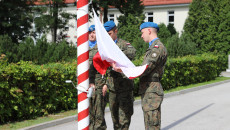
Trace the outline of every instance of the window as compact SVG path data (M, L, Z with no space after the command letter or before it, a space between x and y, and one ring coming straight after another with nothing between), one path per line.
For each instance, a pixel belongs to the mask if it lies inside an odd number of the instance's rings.
M174 24L174 11L168 11L168 24Z
M109 14L108 17L108 21L114 21L114 14Z
M153 22L153 12L147 12L147 21L149 22Z

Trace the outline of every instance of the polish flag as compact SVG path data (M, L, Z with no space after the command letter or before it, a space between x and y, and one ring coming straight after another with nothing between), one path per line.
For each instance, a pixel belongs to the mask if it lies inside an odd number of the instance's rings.
M113 40L108 34L104 27L101 23L94 10L93 9L94 15L94 19L96 35L97 40L98 52L94 57L93 60L93 64L96 70L103 75L104 75L107 69L110 65L110 63L115 63L116 66L121 68L121 69L125 76L131 79L135 78L139 76L147 69L148 65L144 65L136 67L128 58L120 49Z

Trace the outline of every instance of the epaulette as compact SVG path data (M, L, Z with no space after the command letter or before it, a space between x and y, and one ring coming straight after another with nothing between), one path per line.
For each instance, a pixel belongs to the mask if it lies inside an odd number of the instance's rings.
M155 45L154 48L159 48L159 45Z

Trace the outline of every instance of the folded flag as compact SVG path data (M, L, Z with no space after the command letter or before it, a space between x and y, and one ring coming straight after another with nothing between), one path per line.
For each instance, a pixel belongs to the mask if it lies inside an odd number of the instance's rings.
M93 62L95 67L99 73L103 74L107 70L104 70L108 68L109 63L115 63L116 66L121 68L122 72L129 78L132 79L137 77L141 75L146 69L148 67L146 63L146 65L144 65L136 67L128 58L119 48L115 43L111 37L109 35L102 24L101 23L94 10L93 9L94 15L94 19L96 35L97 41L98 51L102 61L101 62L97 61ZM96 59L99 60L100 60L100 58ZM96 63L99 63L97 66Z
M97 52L93 58L93 64L95 69L102 75L104 75L105 74L107 69L110 65L106 60L101 61L103 60L101 58L99 52Z

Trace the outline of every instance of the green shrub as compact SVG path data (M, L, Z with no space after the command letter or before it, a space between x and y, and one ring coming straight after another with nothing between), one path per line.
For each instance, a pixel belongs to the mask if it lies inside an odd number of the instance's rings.
M178 58L169 58L165 67L165 71L161 82L165 90L166 90L177 87L178 86L182 86L197 83L203 82L207 81L212 80L219 76L219 75L227 66L227 61L226 57L209 54L206 53L201 55L180 57Z
M135 48L137 52L136 53L136 58L138 58L143 55L148 47L148 43L146 43L142 40L141 36L141 32L140 32L139 28L144 18L140 16L141 17L137 17L133 14L129 14L127 18L126 19L125 17L126 21L125 23L120 22L119 24L118 37L131 43L134 48Z
M12 40L8 35L0 35L0 54L5 54L9 62L17 62L17 46L18 46L15 42L14 44Z
M36 45L35 45L33 40L31 38L27 38L23 41L17 45L18 44L13 43L9 36L0 36L0 54L5 54L7 58L9 63L14 62L12 63L16 63L21 60L26 61L31 61L37 64L46 64L52 62L71 61L73 61L77 56L77 48L73 46L71 46L65 41L61 41L58 43L49 43L45 37L41 37L43 38L37 40Z
M21 61L21 62L9 64L9 65L4 67L0 66L0 98L1 102L0 107L0 124L5 123L9 121L15 121L29 119L39 116L46 115L49 113L52 113L64 110L75 109L77 106L77 90L70 84L66 84L64 80L70 79L75 82L76 76L76 63L62 63L64 64L59 63L44 65L40 66L32 64L34 63Z
M178 33L174 35L170 38L168 38L168 41L166 47L168 52L168 56L170 57L174 57L175 58L179 56L182 57L182 56L191 55L195 55L196 53L196 44L190 40L190 39L184 32L179 38L179 34Z
M171 37L171 33L170 32L164 23L161 23L157 26L159 26L159 30L158 34L157 34L160 39L161 42L166 46L167 46L168 37L169 39Z
M161 82L164 90L168 90L172 88L176 88L178 86L182 86L212 80L219 76L220 73L227 68L227 56L208 54L201 54L203 55L198 55L194 56L190 55L182 57L174 58L168 58L165 68L164 74L162 79ZM135 84L134 93L135 96L138 95L139 83L139 78L137 78L133 80ZM133 62L136 66L141 65L143 60L143 57L139 58L141 59L137 59Z

